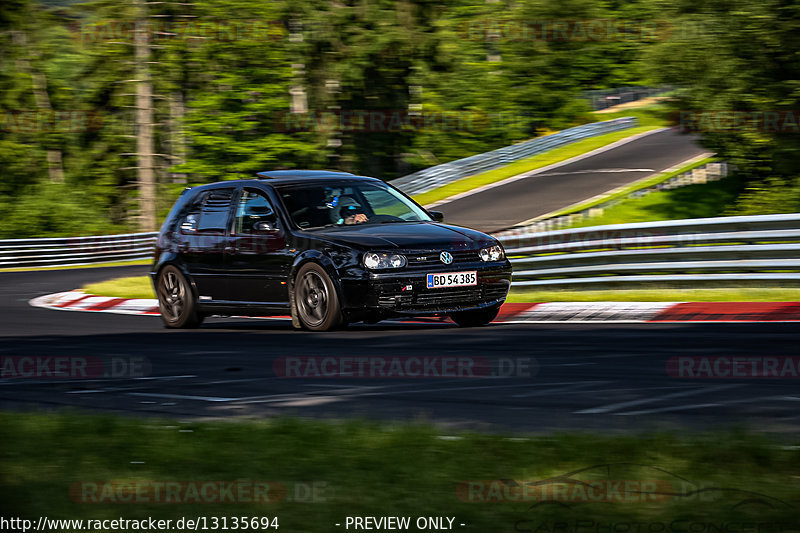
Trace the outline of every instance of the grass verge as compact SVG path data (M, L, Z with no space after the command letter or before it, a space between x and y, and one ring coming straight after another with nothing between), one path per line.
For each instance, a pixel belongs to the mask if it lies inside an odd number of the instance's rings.
M442 439L434 428L421 425L384 426L355 420L338 424L279 418L264 422L218 422L186 423L70 413L47 414L0 413L5 440L0 452L0 482L5 508L17 516L81 519L146 518L169 519L222 516L279 517L279 531L342 531L346 516L455 516L454 528L475 531L573 531L572 527L552 529L553 521L565 521L574 525L592 523L660 523L680 519L682 524L796 523L800 453L796 447L779 447L767 438L742 433L610 435L582 433L518 439L466 433ZM274 503L216 503L214 490L192 494L186 486L233 480L248 482L279 482L287 491L269 489L267 495ZM153 503L157 483L183 482L170 503ZM113 490L103 490L107 481L118 482ZM119 501L126 493L132 496L130 504ZM639 531L662 531L645 525ZM102 503L83 503L93 496ZM570 473L560 479L532 484ZM158 498L168 498L164 489Z
M727 288L698 288L688 289L666 288L647 288L632 290L540 290L519 289L512 290L507 301L512 302L583 301L764 301L800 301L800 288L758 287L731 287ZM86 285L81 289L88 293L123 298L155 298L148 276L133 276L113 279Z
M65 266L37 267L5 268L0 269L0 272L21 272L38 271L61 270L110 267L121 266L125 266L148 265L152 263L152 260L146 259L141 260L125 261L114 262L97 263L81 265Z
M735 174L720 180L703 184L696 184L670 190L655 191L638 198L627 198L612 206L603 210L601 215L587 218L568 227L573 228L625 223L629 223L724 216L744 187L742 181Z
M647 188L670 179L681 174L715 161L716 157L708 157L685 165L675 170L647 177L635 182L581 203L574 204L558 211L546 214L539 218L550 218L560 216L585 210L607 202L626 197L636 191Z
M646 125L581 140L553 150L514 162L509 165L462 179L452 183L424 193L413 196L414 200L423 205L429 204L446 199L451 196L465 192L509 178L525 172L567 160L626 138L635 135L658 128L660 126Z
M584 302L611 301L630 302L634 301L705 302L800 302L800 288L756 287L735 287L733 288L694 288L690 289L654 288L615 290L546 290L516 289L511 291L507 301L523 303L532 302Z
M141 276L121 277L85 285L80 289L90 294L122 298L138 298L151 299L156 298L149 275Z

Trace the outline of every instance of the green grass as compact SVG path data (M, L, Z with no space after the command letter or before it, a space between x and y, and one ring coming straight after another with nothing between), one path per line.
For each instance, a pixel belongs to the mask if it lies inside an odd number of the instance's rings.
M96 263L83 265L65 266L37 267L4 268L0 269L0 272L20 272L37 271L60 270L109 267L122 266L148 265L152 263L153 260L146 259L142 260L124 261L114 262Z
M654 129L660 126L646 125L593 137L572 143L566 146L548 151L548 152L517 161L509 165L462 179L452 183L424 193L413 196L414 200L424 206L447 198L451 196L465 192L509 178L519 174L566 160L586 153L634 135Z
M665 127L670 125L670 116L671 111L662 104L655 104L647 106L623 109L609 113L595 112L593 115L596 121L602 121L631 116L636 117L640 126Z
M208 422L180 422L65 413L5 413L0 414L5 439L0 451L0 483L5 507L16 516L84 519L139 518L176 519L183 516L279 516L280 531L343 531L345 516L453 516L470 531L514 531L521 520L531 525L561 521L631 522L681 520L702 522L753 523L795 520L800 471L800 452L794 447L778 448L772 439L735 432L708 434L645 434L633 436L582 433L517 439L465 433L443 440L436 429L420 424L387 426L364 422L330 423L279 418L268 421ZM293 497L296 489L314 485L319 489L312 501L283 501L276 503L75 503L68 494L72 485L80 491L81 483L113 481L132 483L187 482L249 480L282 483ZM562 505L546 504L530 509L539 499L531 492L528 501L468 502L469 493L458 493L459 483L474 480L495 480L490 486L503 487L501 480L534 482L588 467L571 479L591 483L620 480L657 482L666 495L643 503L636 484L628 494L618 482L619 500L582 503L578 483L560 484L571 489L558 499ZM763 494L772 508L757 503L737 504L756 495ZM711 489L700 494L687 495L700 488Z
M670 288L650 288L618 290L614 289L602 290L551 290L513 289L508 298L507 302L557 302L632 301L655 301L720 302L800 302L800 288L756 287L729 287L727 288L694 288L690 289Z
M676 189L652 192L643 197L626 199L604 210L603 214L582 220L568 227L573 228L614 224L711 217L724 216L741 191L743 186L741 181L735 174L717 181L701 184L690 185Z
M156 297L151 284L150 276L142 276L122 277L84 285L81 289L90 294L109 296L121 298L142 298L151 299Z
M676 176L715 161L716 157L709 157L685 165L673 171L647 177L643 179L628 185L609 192L597 198L569 206L556 212L549 213L540 218L548 218L560 216L585 210L603 203L623 198L638 190L645 189L652 186L666 181Z
M769 439L736 432L698 435L658 434L631 436L573 434L517 439L464 433L443 441L434 428L421 425L384 426L363 422L330 423L282 419L260 422L180 422L75 414L1 413L0 418L6 438L0 453L0 487L4 495L4 505L18 516L61 518L177 518L183 516L279 516L281 531L342 531L334 525L348 516L455 516L472 531L512 531L519 521L546 523L554 520L657 521L677 519L702 522L764 522L795 518L800 456L796 448L780 449ZM135 503L76 503L70 500L70 486L84 482L113 481L132 483L225 481L242 480L280 482L293 494L299 488L315 485L319 489L313 501L283 501L275 503ZM606 480L658 481L660 491L671 494L642 503L637 484L626 496L624 485L619 494L625 501L583 503L574 483L560 500L567 505L545 505L529 510L538 500L479 503L467 501L469 493L458 493L459 482L494 479L493 487L502 487L501 479L534 482L588 467L587 471L572 478L588 483ZM752 492L763 494L771 506L753 503L737 506L742 500L756 497ZM682 496L699 488L713 488L701 495Z

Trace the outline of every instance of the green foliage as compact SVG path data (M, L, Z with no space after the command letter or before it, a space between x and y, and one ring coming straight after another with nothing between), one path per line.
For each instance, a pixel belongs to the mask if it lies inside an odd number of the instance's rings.
M255 172L278 167L307 167L319 163L314 140L309 134L293 135L274 130L280 114L289 110L292 58L285 40L270 40L270 33L264 32L240 33L238 38L212 38L201 45L188 47L185 54L188 70L190 98L186 126L192 145L192 155L188 162L173 169L191 174L193 182L251 177ZM204 16L211 21L228 21L235 27L250 29L255 21L276 21L279 16L274 3L239 1L206 3Z
M648 54L652 75L661 81L683 86L676 94L675 109L680 111L706 113L712 117L720 117L722 112L797 112L800 97L800 4L778 0L767 0L762 2L702 0L698 2L672 4L666 12L676 31L670 40L651 49ZM767 213L779 209L797 210L797 202L781 201L779 208L771 201L786 195L796 197L796 177L800 171L800 128L773 128L758 120L745 121L730 129L717 120L707 122L702 131L703 144L718 153L720 157L736 164L752 183L739 205L742 213Z
M332 423L276 417L265 421L192 422L70 413L8 413L0 416L6 439L0 451L0 484L6 505L24 516L77 519L155 518L257 516L279 516L280 531L320 531L320 524L335 524L345 516L363 516L385 509L394 516L442 516L444 510L475 531L554 531L553 524L710 524L715 531L718 524L794 524L798 454L796 446L780 446L773 438L732 431L695 434L684 432L611 435L606 431L509 438L503 435L483 435L449 431L445 439L436 428L418 424L381 425L362 421ZM239 501L235 504L194 497L178 503L155 503L153 484L175 481L200 484L213 479L279 483L287 491L270 503ZM145 497L132 504L123 491L97 491L102 503L81 503L82 483L139 484ZM657 493L642 492L646 481L652 483ZM588 500L586 487L598 488Z
M750 183L746 188L733 207L728 211L732 214L751 215L779 213L793 213L800 212L800 176L789 177L771 176L762 180Z
M47 158L60 156L66 182L83 191L81 200L106 226L131 225L138 219L134 28L144 29L153 44L148 64L153 93L158 212L165 212L178 190L186 185L248 176L268 168L337 168L387 179L596 119L581 96L582 91L637 84L668 83L676 85L677 110L798 110L800 67L800 7L780 0L684 3L675 0L486 2L471 0L275 0L212 0L195 4L12 0L0 5L0 191L8 217L16 203L52 179ZM797 133L747 128L732 132L707 132L702 142L739 167L752 183L737 207L744 213L793 208L793 177L800 175ZM569 35L554 36L553 24L566 21L630 24L633 30L589 39L585 27L573 26ZM341 116L354 112L389 113L414 123L355 126ZM24 115L50 118L55 127L19 127ZM305 94L306 113L292 113L293 95ZM664 116L639 110L645 126L663 122Z
M91 195L69 184L43 182L45 183L27 187L11 201L5 196L0 204L0 234L18 238L35 237L45 235L52 237L62 237L99 234L107 232L122 232L129 228L117 225L110 225L104 216L102 210L93 203Z

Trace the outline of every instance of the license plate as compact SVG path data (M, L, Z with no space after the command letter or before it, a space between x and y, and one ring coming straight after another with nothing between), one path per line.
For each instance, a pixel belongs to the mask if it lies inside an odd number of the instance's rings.
M431 274L427 274L427 288L431 289L452 287L469 286L477 285L477 271L470 271L466 272L439 273Z

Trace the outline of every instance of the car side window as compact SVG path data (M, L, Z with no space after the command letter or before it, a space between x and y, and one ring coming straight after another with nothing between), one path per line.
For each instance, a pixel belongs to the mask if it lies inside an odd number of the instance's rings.
M197 231L204 233L224 234L227 227L229 214L234 192L234 188L212 189L203 203L203 207L197 227Z
M263 192L253 189L245 188L242 192L237 206L234 230L237 235L245 235L261 233L253 227L260 222L267 222L277 229L277 216L269 200Z
M193 198L185 210L183 218L180 225L180 229L181 233L188 234L195 233L197 228L204 201L208 193L204 192Z
M188 233L224 234L226 230L233 197L234 188L222 188L209 191L202 195L190 206L186 215L181 224L181 232Z

